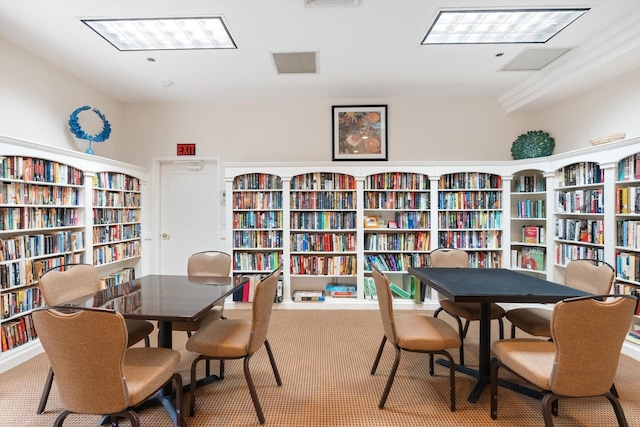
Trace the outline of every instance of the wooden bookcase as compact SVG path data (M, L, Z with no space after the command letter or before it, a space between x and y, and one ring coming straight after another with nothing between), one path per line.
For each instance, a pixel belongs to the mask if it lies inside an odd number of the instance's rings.
M141 201L147 169L76 152L0 136L0 238L0 329L5 337L6 346L0 354L0 373L43 351L29 314L43 303L38 283L39 275L53 267L67 263L96 263L105 287L134 277L136 269L140 269L141 249Z

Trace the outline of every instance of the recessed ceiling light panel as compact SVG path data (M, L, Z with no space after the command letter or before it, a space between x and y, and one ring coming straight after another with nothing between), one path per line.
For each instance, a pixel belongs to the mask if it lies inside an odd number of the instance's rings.
M177 50L202 49L233 49L238 48L221 16L209 17L165 18L153 19L149 18L139 19L84 19L83 22L120 51Z
M587 7L578 9L529 9L507 10L441 10L422 41L422 45L439 44L488 44L511 43L545 43L562 30L589 10Z

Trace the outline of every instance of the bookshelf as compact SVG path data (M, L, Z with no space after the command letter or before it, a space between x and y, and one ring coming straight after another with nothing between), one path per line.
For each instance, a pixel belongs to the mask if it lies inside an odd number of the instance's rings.
M536 275L545 278L547 257L546 225L547 219L546 212L546 200L547 196L546 181L543 171L537 170L526 170L515 173L511 182L511 225L510 236L511 258L510 263L511 269Z
M40 275L52 267L67 263L97 263L105 286L127 280L141 267L141 205L143 178L147 175L144 168L68 150L0 136L0 234L0 326L2 331L15 335L21 331L23 337L16 336L15 341L18 345L6 346L0 354L0 373L40 353L42 349L31 323L30 312L43 303L38 283ZM137 254L115 263L101 263L99 257L94 257L94 249L118 245L136 240ZM94 186L94 180L106 174L116 177L126 177L127 182L135 182L138 188L114 188ZM102 218L115 218L94 225L94 216L98 211L103 212ZM126 221L114 219L124 217L136 219ZM110 169L114 172L97 172Z
M640 292L640 153L636 153L618 162L615 186L615 217L616 229L615 260L616 276L614 282L614 289L615 293L630 294ZM640 330L640 312L634 318L632 329Z
M98 266L125 261L140 257L141 247L141 198L140 179L123 173L111 172L99 172L93 175L92 183L93 191L92 195L93 225L93 265ZM125 271L123 277L130 277Z
M471 267L490 268L500 268L502 264L502 218L503 200L502 177L498 174L482 172L457 172L442 175L439 180L438 189L438 200L437 223L438 231L437 248L456 248L466 250L469 254Z
M233 264L232 268L234 274L256 274L269 273L279 267L282 262L284 241L283 190L282 178L274 174L258 173L249 173L235 177L233 181L232 202L232 252Z

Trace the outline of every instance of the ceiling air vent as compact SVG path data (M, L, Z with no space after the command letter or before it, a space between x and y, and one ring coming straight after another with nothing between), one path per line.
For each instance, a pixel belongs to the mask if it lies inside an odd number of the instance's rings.
M273 60L278 74L312 74L317 73L317 52L284 52L282 53L272 53Z
M361 0L305 0L305 7L324 7L345 6L358 6L360 1Z
M500 71L538 71L545 67L557 59L571 50L571 48L557 48L539 49L533 48L531 49L527 49L520 53L512 60L501 68Z

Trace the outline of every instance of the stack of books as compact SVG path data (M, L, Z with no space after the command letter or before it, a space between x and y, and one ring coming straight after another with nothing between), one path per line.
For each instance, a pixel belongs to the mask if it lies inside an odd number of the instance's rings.
M337 298L357 298L357 289L355 285L343 285L335 283L328 283L325 288L325 295Z

